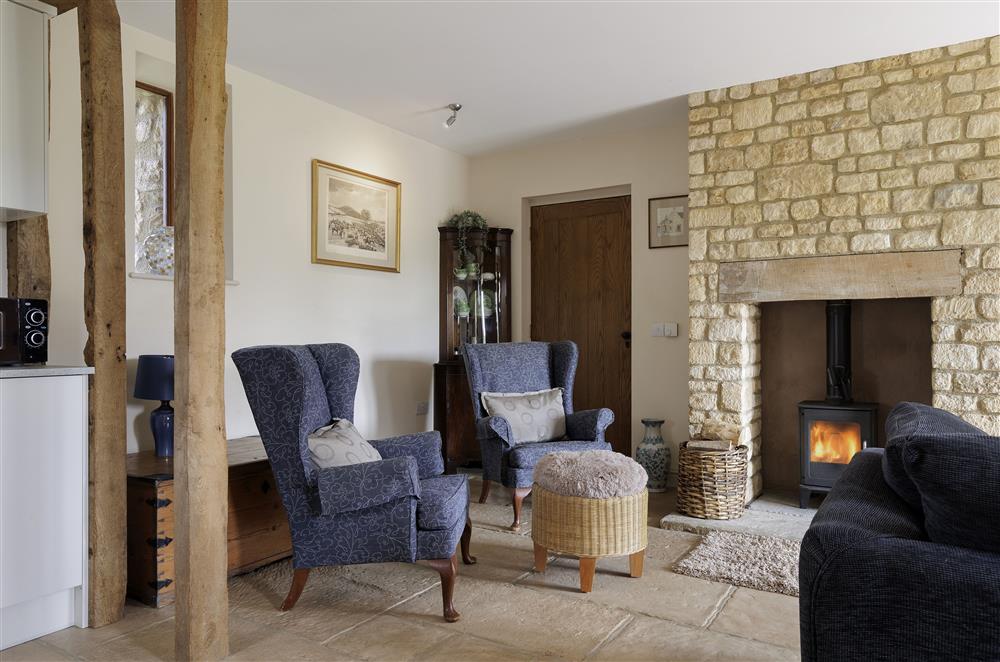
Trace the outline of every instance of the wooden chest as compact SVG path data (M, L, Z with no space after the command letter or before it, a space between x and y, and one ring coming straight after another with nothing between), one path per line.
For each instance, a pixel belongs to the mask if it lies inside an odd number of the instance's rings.
M151 450L128 455L127 464L127 591L129 596L157 608L174 602L174 495L172 458L156 458ZM257 436L229 441L228 548L228 569L230 575L242 573L291 555L291 542L287 519L262 443Z

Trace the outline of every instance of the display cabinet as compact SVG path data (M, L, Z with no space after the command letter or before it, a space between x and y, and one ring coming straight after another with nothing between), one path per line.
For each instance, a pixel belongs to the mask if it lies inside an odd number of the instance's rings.
M439 362L434 366L434 426L442 435L446 468L452 472L458 467L478 464L480 456L475 436L475 421L461 350L466 343L507 342L511 341L511 229L494 228L467 231L464 249L460 245L458 229L443 226L439 230L440 273L439 277L440 335Z

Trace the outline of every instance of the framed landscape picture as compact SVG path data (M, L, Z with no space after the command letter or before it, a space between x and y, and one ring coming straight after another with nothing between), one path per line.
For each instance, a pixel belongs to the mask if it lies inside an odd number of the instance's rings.
M648 221L649 225L649 248L657 248L688 245L688 196L673 196L649 199Z
M316 263L394 272L400 272L400 221L401 183L320 160L314 159L312 163L312 262Z

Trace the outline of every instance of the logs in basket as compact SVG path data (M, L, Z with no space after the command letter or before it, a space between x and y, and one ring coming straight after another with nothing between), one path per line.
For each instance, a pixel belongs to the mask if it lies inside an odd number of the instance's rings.
M740 518L744 512L747 475L747 447L742 445L729 450L688 450L686 441L680 444L678 475L677 508L683 514L697 518L723 520Z

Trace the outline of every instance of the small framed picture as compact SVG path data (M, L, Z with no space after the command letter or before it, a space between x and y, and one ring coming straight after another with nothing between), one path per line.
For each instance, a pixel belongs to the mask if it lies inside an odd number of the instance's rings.
M688 245L688 196L679 196L652 198L648 200L649 248L658 248Z
M394 272L400 272L400 214L401 183L320 160L314 159L312 163L312 263Z

